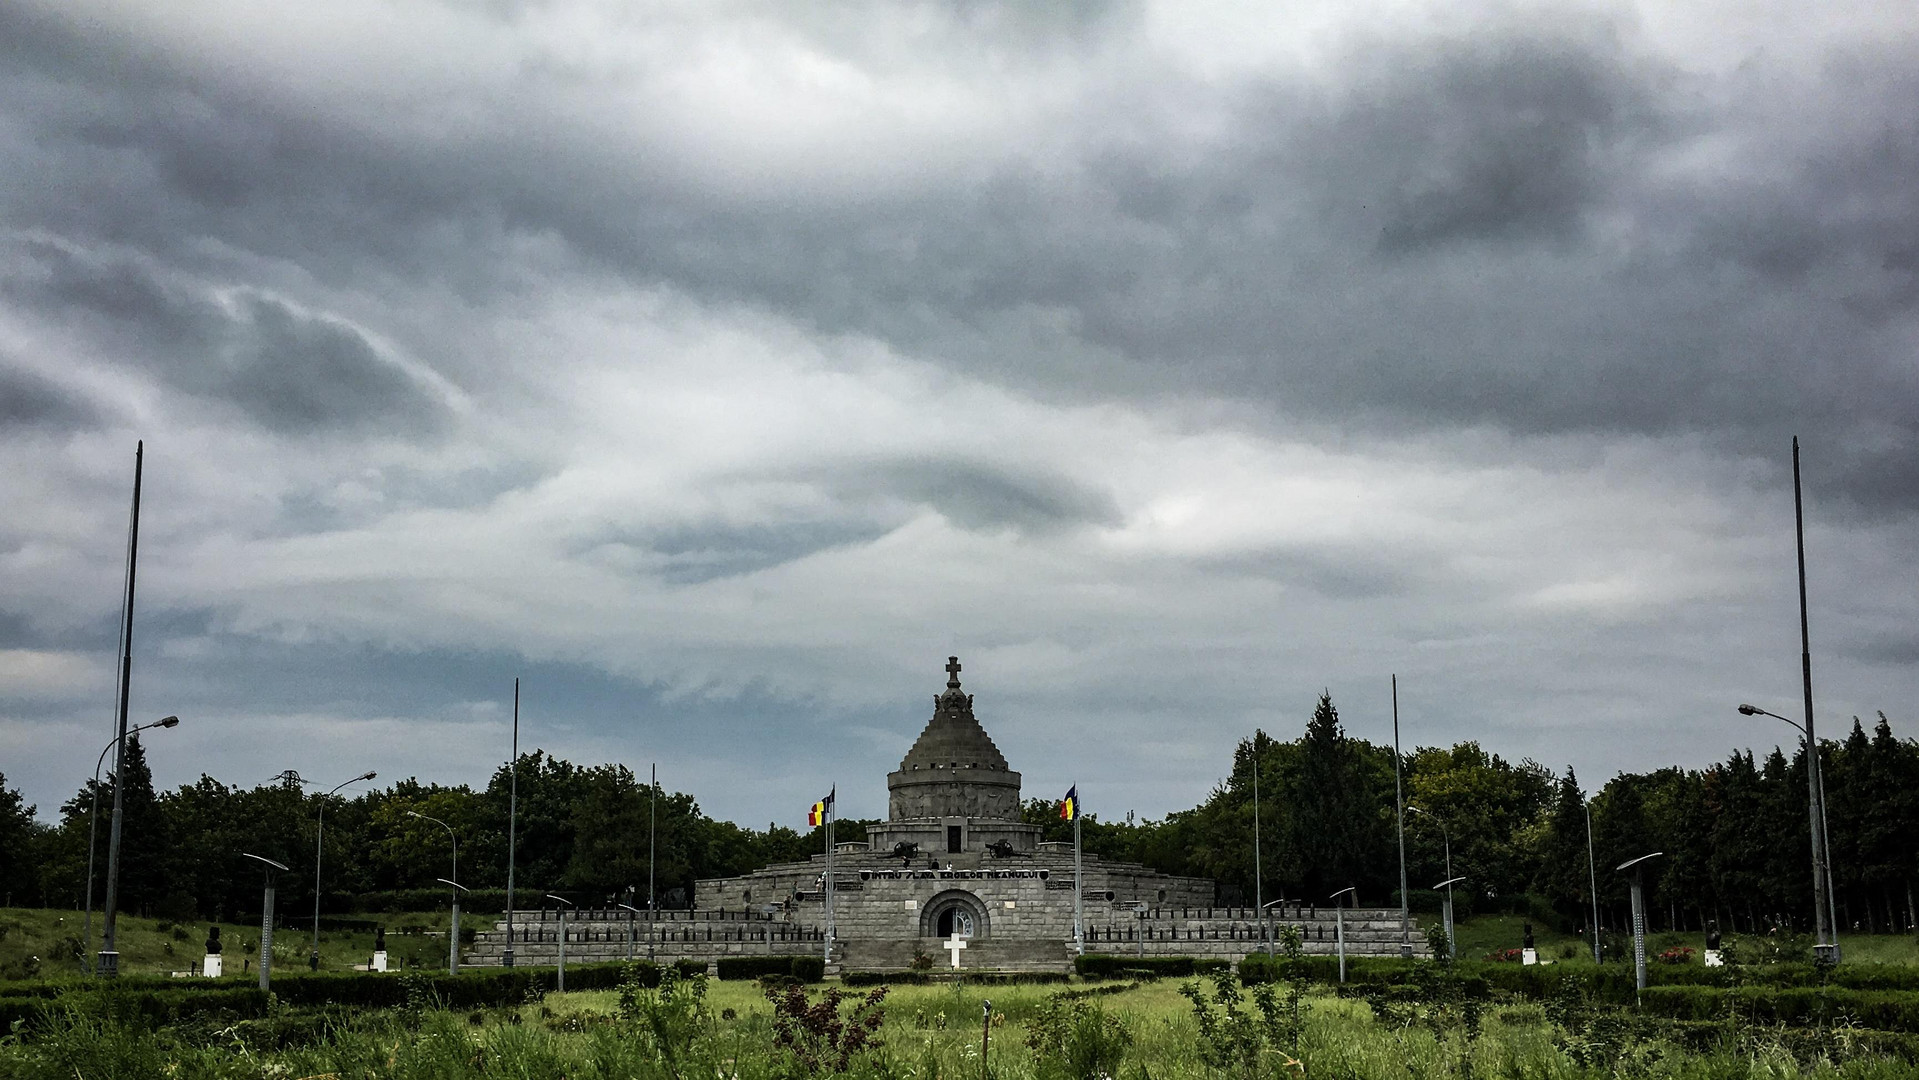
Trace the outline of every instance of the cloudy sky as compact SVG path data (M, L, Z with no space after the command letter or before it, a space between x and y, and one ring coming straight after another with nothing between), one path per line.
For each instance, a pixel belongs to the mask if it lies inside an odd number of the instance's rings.
M479 0L264 5L233 0L0 0L0 771L49 817L112 735L115 653L135 440L147 443L132 713L184 719L148 742L158 781L254 784L279 771L479 782L507 756L513 677L523 678L523 742L582 762L650 763L720 817L791 823L833 781L849 815L884 815L884 777L925 722L955 652L982 719L1035 796L1079 782L1093 811L1157 815L1201 800L1255 725L1292 737L1327 687L1354 734L1388 741L1393 672L1409 744L1466 740L1597 779L1789 737L1735 715L1738 701L1800 713L1790 442L1804 440L1814 678L1823 725L1884 709L1902 737L1919 724L1919 8L1907 2L1353 3Z

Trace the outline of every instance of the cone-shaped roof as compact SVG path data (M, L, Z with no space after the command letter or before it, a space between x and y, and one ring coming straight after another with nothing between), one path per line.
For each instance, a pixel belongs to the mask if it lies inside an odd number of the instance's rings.
M957 657L949 657L946 691L936 697L934 715L902 761L900 770L965 768L1008 770L1007 761L973 715L972 697L961 690L958 676L961 669Z

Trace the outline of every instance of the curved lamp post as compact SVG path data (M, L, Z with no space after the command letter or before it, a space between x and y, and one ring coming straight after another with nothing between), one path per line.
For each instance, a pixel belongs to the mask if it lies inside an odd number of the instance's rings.
M1829 836L1826 820L1823 766L1817 744L1808 726L1786 717L1749 704L1740 704L1737 711L1746 716L1767 716L1788 724L1800 732L1807 748L1809 776L1809 808L1813 855L1816 950L1834 963L1839 960L1838 927L1835 891L1832 885Z
M323 853L324 812L326 799L352 783L376 779L375 771L369 771L336 786L320 798L316 831L316 866L314 882L314 915L313 938L309 964L311 971L319 968L321 874Z
M560 992L565 992L566 909L574 906L572 902L562 897L549 893L544 898L563 906L559 907L559 931L556 990Z
M1445 890L1444 907L1444 926L1447 940L1448 960L1456 959L1457 953L1456 941L1454 939L1454 912L1452 886L1465 881L1464 876L1450 878L1432 887L1434 891Z
M632 961L635 957L635 918L642 910L625 903L616 903L617 908L630 912L627 922L627 960Z
M1263 905L1259 910L1261 928L1265 936L1265 948L1268 955L1273 955L1275 948L1275 938L1272 921L1272 909L1276 907L1282 907L1287 901L1282 897Z
M266 866L258 983L262 991L269 989L272 940L275 901L274 870L285 872L289 869L286 865L259 855L248 852L241 852L245 857L256 860Z
M111 740L99 755L93 779L92 808L89 814L89 837L85 927L83 934L83 953L92 948L91 929L93 906L93 889L97 823L100 795L100 775L106 755L128 735L155 728L170 729L180 724L178 716L168 716L160 720L137 726ZM111 972L103 961L99 969L102 974L117 973L117 955ZM107 943L104 950L112 950L113 946ZM118 785L120 779L117 775L114 782Z
M1589 880L1592 908L1591 942L1595 965L1602 964L1602 948L1600 940L1599 915L1600 911L1597 893L1595 851L1592 821L1591 800L1583 800L1588 838L1589 870Z
M1450 859L1450 842L1449 831L1444 820L1438 816L1411 804L1406 807L1407 812L1427 817L1438 825L1442 832L1447 880L1442 885L1433 887L1435 891L1442 887L1446 888L1445 909L1445 925L1450 953L1449 958L1456 955L1457 950L1452 941L1453 929L1453 906L1452 885L1465 879L1453 875Z
M1634 942L1636 989L1643 990L1646 985L1645 924L1643 889L1643 863L1661 856L1664 852L1654 852L1626 861L1615 868L1620 872L1631 871L1631 896Z
M438 878L438 882L450 886L452 890L452 919L450 932L449 975L457 974L459 959L459 894L469 890L452 879Z
M457 957L459 930L458 886L456 886L453 898L450 933L450 973L457 969ZM407 810L410 816L438 824L448 832L452 849L452 880L457 880L457 837L451 827L442 820L411 810ZM450 879L435 879L443 882Z
M1344 906L1340 898L1351 895L1356 897L1356 887L1350 886L1333 894L1328 898L1328 902L1334 904L1336 916L1336 940L1338 959L1339 982L1343 984L1346 980L1346 954L1343 927L1343 914Z

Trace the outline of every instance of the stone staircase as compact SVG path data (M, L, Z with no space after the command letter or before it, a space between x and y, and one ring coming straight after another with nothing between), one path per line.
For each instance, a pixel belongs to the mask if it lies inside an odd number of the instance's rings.
M1071 970L1071 946L1065 942L979 938L967 941L967 947L960 950L959 971L1028 972L1066 972ZM901 940L854 940L841 943L840 967L844 971L900 971L909 969L916 954L922 952L931 959L930 973L953 973L952 952L941 939L905 939Z

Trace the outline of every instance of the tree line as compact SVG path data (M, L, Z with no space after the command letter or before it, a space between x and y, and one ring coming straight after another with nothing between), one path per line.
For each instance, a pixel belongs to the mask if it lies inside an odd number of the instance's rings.
M1590 922L1596 884L1602 928L1626 925L1628 882L1611 867L1656 850L1647 896L1656 925L1696 929L1715 919L1727 930L1809 926L1812 895L1805 753L1736 751L1711 767L1619 774L1589 797L1570 768L1560 775L1531 759L1514 764L1470 741L1409 751L1403 763L1408 881L1416 906L1450 873L1466 878L1455 899L1467 910L1519 911L1578 930ZM495 891L506 884L510 772L503 764L483 789L404 781L349 797L316 795L293 775L247 789L208 778L157 793L136 736L128 745L120 886L124 909L175 918L234 918L258 912L261 883L243 852L265 855L297 869L278 883L284 911L310 909L317 825L324 804L322 909L339 914L435 884L453 873L447 832L413 812L446 822L458 838L461 883ZM1213 878L1226 905L1279 898L1315 904L1351 885L1364 905L1397 906L1399 881L1393 749L1347 735L1329 695L1321 695L1298 738L1283 742L1261 730L1236 744L1228 777L1196 807L1155 820L1112 820L1099 814L1095 786L1082 825L1086 850L1167 872ZM707 817L690 794L653 789L621 764L581 766L535 751L520 758L516 873L522 907L553 891L587 904L646 897L649 833L657 838L656 892L665 906L683 905L698 878L730 875L820 852L824 837L772 823L760 831ZM1910 841L1919 818L1919 742L1895 738L1882 712L1870 733L1856 718L1846 739L1822 741L1836 900L1842 925L1872 932L1911 930L1916 924L1912 886L1919 852ZM78 908L86 894L88 837L95 792L90 780L45 825L0 776L0 877L11 904ZM1030 800L1022 813L1052 841L1072 838L1054 801ZM111 778L103 786L94 903L102 894ZM869 821L841 821L835 839L859 840ZM1263 881L1254 882L1255 775Z
M1405 754L1401 781L1409 807L1405 829L1408 886L1416 908L1437 903L1429 888L1446 879L1448 846L1460 906L1551 918L1570 931L1591 923L1595 887L1602 929L1629 925L1629 881L1612 868L1650 852L1663 852L1648 871L1648 907L1655 926L1697 930L1716 920L1725 931L1811 926L1812 874L1805 752L1735 750L1726 760L1700 770L1673 767L1616 776L1589 795L1569 766L1561 775L1532 760L1512 763L1468 740L1448 748L1422 747ZM1399 879L1393 749L1346 735L1330 695L1320 696L1299 738L1281 742L1261 730L1237 743L1229 776L1196 808L1137 823L1104 819L1092 808L1081 822L1085 849L1168 872L1214 878L1226 904L1279 899L1316 903L1351 885L1364 905L1398 906ZM1841 926L1867 932L1908 931L1917 926L1912 885L1919 864L1919 741L1895 738L1882 712L1870 733L1856 717L1844 740L1821 740L1836 905ZM1034 800L1025 807L1026 820L1043 826L1046 840L1070 840L1072 831L1051 802ZM1261 881L1254 882L1254 773L1258 773Z

